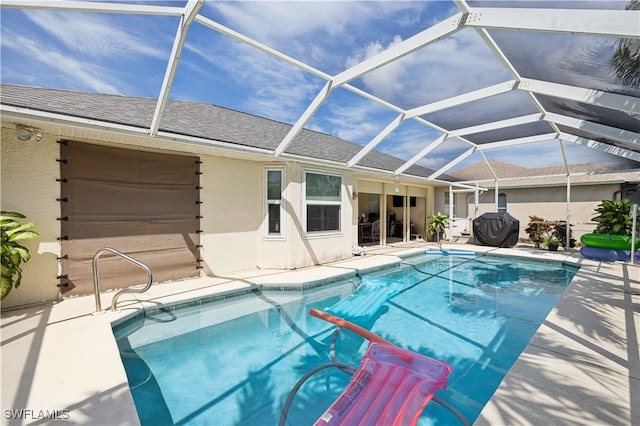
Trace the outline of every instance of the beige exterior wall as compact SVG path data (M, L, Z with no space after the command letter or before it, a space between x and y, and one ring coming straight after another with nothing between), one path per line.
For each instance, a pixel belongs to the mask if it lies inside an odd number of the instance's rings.
M556 186L552 187L522 188L499 188L497 192L507 194L507 212L520 221L520 238L525 239L529 237L525 231L529 221L529 216L534 215L551 221L567 219L567 190L565 186ZM600 185L573 185L570 189L570 220L572 224L573 238L578 241L581 235L592 232L595 227L591 220L595 213L595 209L603 199L612 199L614 192L620 189L620 184L602 184ZM466 216L472 220L476 217L474 213L473 192L468 193L456 194L457 210L457 217ZM479 205L477 216L495 211L495 190L489 190L479 196ZM436 192L436 203L439 209L444 209L444 192L449 189L438 188ZM449 212L442 210L445 214Z
M566 187L546 187L541 188L506 189L498 191L507 195L507 211L520 221L520 238L528 238L526 231L530 214L549 220L567 220L567 192ZM613 193L620 189L620 185L610 184L590 185L571 186L570 191L571 202L569 207L570 221L572 225L573 236L578 242L581 235L592 232L595 227L592 223L591 219L595 214L594 210L603 199L612 199ZM494 192L487 193L480 197L481 202L480 215L486 211L493 211ZM484 196L491 197L491 202L485 203ZM491 203L491 210L488 210Z
M261 238L262 214L262 193L263 168L261 163L213 156L201 156L201 198L203 202L201 206L201 228L203 232L201 236L201 259L204 273L217 275L235 271L256 268L258 248L256 242Z
M1 128L1 209L7 211L16 211L27 216L26 222L36 222L35 230L40 234L40 238L21 243L29 250L32 257L28 263L22 265L23 273L21 286L13 290L2 302L2 306L16 306L57 299L59 295L58 280L58 258L60 251L60 244L57 239L60 235L60 204L57 200L60 196L60 183L56 181L60 174L58 160L59 146L56 138L46 134L41 141L30 140L22 142L16 138L14 129Z
M293 269L351 257L353 241L357 241L357 221L353 207L353 173L329 168L303 165L295 162L277 163L230 158L196 152L188 153L201 156L201 225L201 254L203 274L223 275L235 271L259 268L276 268ZM59 169L59 136L45 133L42 141L31 140L24 142L16 139L14 125L3 123L1 184L2 192L2 209L21 212L37 224L36 230L42 235L39 239L23 243L32 253L32 259L24 265L22 287L13 290L2 303L3 307L18 306L59 299L60 295L58 285L60 244L57 239L60 235L60 204L57 200L60 196ZM305 235L303 228L302 174L304 170L324 171L341 174L343 179L341 218L341 233ZM264 239L264 180L265 166L285 166L286 194L285 239ZM134 144L122 148L139 149ZM83 142L96 142L89 139Z
M269 163L260 165L263 174L260 179L258 200L260 204L260 229L253 244L258 246L257 257L257 268L271 268L294 269L346 258L351 256L352 236L354 225L352 191L352 174L329 168L304 165L297 163L289 162L285 164ZM311 234L307 235L304 230L305 216L302 184L304 171L324 172L337 174L342 176L342 187L341 228L340 232ZM284 230L283 238L264 238L266 223L264 203L264 166L269 167L278 167L283 166L285 170L285 196L283 200L285 205Z
M297 268L351 257L354 228L357 224L354 220L353 208L354 202L352 195L353 191L353 178L351 172L344 172L329 168L304 165L294 162L287 170L288 179L287 192L289 196L289 214L287 228L290 252L288 268ZM304 216L302 179L304 171L309 171L335 173L342 176L342 191L341 195L342 203L340 223L341 232L306 234L304 225L306 220Z

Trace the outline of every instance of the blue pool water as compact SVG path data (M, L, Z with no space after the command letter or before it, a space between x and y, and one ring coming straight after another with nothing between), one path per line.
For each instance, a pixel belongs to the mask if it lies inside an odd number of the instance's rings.
M329 362L328 345L333 327L307 314L310 308L325 309L351 294L359 282L358 277L303 292L259 292L222 301L168 311L159 311L114 330L142 425L277 425L286 396L298 379L315 367ZM577 266L484 255L473 258L450 256L420 256L407 259L399 266L372 275L403 280L405 285L402 291L387 302L384 311L372 321L371 330L398 345L447 362L453 367L448 389L439 391L436 395L458 408L472 423L578 270ZM329 369L314 377L300 389L289 412L288 425L312 424L339 394L349 379L343 372ZM337 350L339 360L357 365L367 345L361 339L343 331ZM420 420L420 425L456 425L461 423L446 410L434 403L429 403Z

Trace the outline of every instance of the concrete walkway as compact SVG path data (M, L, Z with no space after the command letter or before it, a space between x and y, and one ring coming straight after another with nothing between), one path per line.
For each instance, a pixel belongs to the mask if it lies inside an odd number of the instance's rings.
M57 424L126 425L139 423L112 331L112 324L124 321L143 309L203 298L221 298L233 293L260 288L287 288L312 287L322 280L343 277L398 263L401 256L425 249L425 244L409 243L395 246L371 248L368 255L326 265L293 271L252 271L221 277L209 277L153 286L146 294L121 296L118 313L106 311L114 293L102 295L103 312L95 314L95 300L93 296L68 299L55 303L2 312L1 324L2 408L2 424ZM497 249L455 244L443 248L494 252L502 254L563 260L580 264L582 268L483 411L475 424L482 425L640 424L640 350L638 336L640 325L640 268L631 265L608 264L586 260L579 255L560 251L554 254L532 249Z

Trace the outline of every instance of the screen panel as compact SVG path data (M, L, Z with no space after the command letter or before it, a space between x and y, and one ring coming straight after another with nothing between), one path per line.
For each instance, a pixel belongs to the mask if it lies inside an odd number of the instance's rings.
M67 296L94 293L92 260L97 251L105 247L111 247L149 266L154 275L154 281L166 281L198 276L199 216L199 161L197 157L153 153L68 141L61 144L62 275L62 290ZM127 287L145 283L148 277L143 270L121 258L105 253L100 259L98 265L101 290Z

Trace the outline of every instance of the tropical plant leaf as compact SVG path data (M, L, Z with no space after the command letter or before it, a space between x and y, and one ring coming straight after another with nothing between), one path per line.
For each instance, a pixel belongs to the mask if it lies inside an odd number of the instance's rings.
M18 241L30 240L39 237L39 233L31 229L36 225L33 223L21 223L19 219L27 218L23 214L15 212L1 211L0 216L1 255L2 260L0 298L3 299L7 296L13 287L17 288L21 285L22 274L21 263L30 260L31 256L29 250L18 243Z
M10 235L26 230L30 229L34 227L35 227L35 223L29 222L31 223L20 224L16 227L7 230L7 233Z
M27 217L22 214L17 212L4 211L0 211L0 220L11 219L16 219L14 218L23 219Z
M599 206L594 210L599 214L591 219L598 223L594 231L595 233L599 233L617 235L631 235L631 230L632 222L629 216L631 208L631 202L625 198L624 200L603 200Z
M3 258L3 261L0 267L1 276L5 277L9 277L9 278L13 276L14 270L10 265L5 263Z
M22 262L26 262L30 260L31 256L29 250L26 248L21 246L17 246L16 248L15 246L15 252L19 255Z
M22 271L21 268L17 268L16 276L14 279L14 287L17 288L20 286L21 282L22 275Z
M34 231L21 231L17 233L12 233L10 236L10 241L27 240L29 240L34 239L39 237L39 233L38 233Z
M0 300L4 299L9 293L12 289L13 283L12 279L3 275L0 279L1 279L0 290Z

